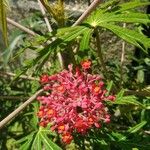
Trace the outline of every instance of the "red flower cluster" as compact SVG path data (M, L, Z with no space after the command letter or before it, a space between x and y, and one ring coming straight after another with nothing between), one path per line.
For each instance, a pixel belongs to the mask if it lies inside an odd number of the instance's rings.
M105 96L106 90L104 90L104 83L99 75L92 75L88 73L87 69L91 68L90 67L91 63L90 61L82 62L82 69L76 68L76 71L73 70L72 65L68 65L68 70L65 70L57 74L50 76L44 74L41 78L41 82L44 86L44 90L48 92L43 96L39 96L37 99L41 102L41 106L38 113L38 117L40 118L40 126L46 127L48 123L51 123L51 129L57 132L62 135L62 141L67 144L71 142L73 138L72 133L79 133L84 134L90 129L95 126L96 128L100 128L102 122L109 123L110 121L110 116L107 111L107 109L104 104L104 100L113 100L116 98L113 96Z

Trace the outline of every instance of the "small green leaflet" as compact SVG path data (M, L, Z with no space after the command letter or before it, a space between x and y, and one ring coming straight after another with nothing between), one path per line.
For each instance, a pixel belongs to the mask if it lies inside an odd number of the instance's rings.
M136 97L131 95L132 96L125 96L117 98L116 99L113 103L113 104L124 105L129 105L130 104L138 106L144 108L146 108L143 104L138 101L137 101Z
M142 121L142 122L133 127L132 127L129 129L128 130L129 133L134 133L141 129L141 128L147 124L147 121Z
M147 53L147 49L146 51L141 45L143 44L146 49L149 47L150 47L150 42L149 38L148 38L145 36L137 32L136 31L121 27L116 25L105 23L103 24L101 24L101 26L110 30L115 33L115 34L123 39L128 42L140 48L145 52Z
M82 38L81 39L80 46L80 50L83 51L89 49L89 45L91 45L89 43L91 35L93 31L93 29L87 28L87 29L83 34Z

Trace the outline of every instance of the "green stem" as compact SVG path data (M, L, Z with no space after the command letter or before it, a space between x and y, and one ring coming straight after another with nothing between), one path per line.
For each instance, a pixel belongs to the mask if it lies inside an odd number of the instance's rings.
M107 69L104 62L103 55L101 48L101 45L100 42L101 44L100 40L99 31L96 27L95 31L96 37L97 48L97 52L100 62L102 66L103 71L106 73L107 73Z

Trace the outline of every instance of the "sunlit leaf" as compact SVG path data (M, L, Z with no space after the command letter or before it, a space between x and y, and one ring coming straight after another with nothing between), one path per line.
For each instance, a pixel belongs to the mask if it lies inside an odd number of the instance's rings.
M71 32L65 32L67 33L63 35L59 37L58 35L58 37L62 39L64 42L73 40L74 39L80 35L87 31L88 28L82 26L78 26L78 28L75 28L76 29ZM72 27L70 28L74 28L75 27Z
M47 149L52 150L61 150L61 148L54 143L47 137L45 133L40 133L40 134L42 141L47 148Z
M93 31L92 29L87 29L86 32L85 30L81 39L80 45L80 49L81 51L89 49L90 43L89 43L91 35Z
M125 141L126 140L126 136L125 136L120 133L116 132L112 132L112 136L118 140L119 141Z
M123 89L116 95L116 99L122 98L124 94L124 90Z
M102 20L100 17L99 21L96 22L99 23L99 24L105 22L110 22L108 23L113 22L120 22L139 23L145 24L150 23L150 15L146 14L139 13L137 12L138 13L128 12L124 12L126 13L118 14L111 14L107 13L105 16L104 14Z
M107 7L101 7L94 12L88 18L85 22L86 23L94 27L94 28L99 27L103 27L108 29L113 32L118 36L128 42L132 44L146 52L148 51L144 50L150 47L150 39L145 36L139 33L134 30L130 30L122 27L117 24L118 22L141 23L146 24L150 23L150 18L148 14L141 13L137 12L136 13L129 10L140 6L149 5L150 3L150 2L144 2L136 1L128 2L120 4L119 5L117 1L111 1L109 2L116 3L116 6L112 5Z
M113 85L113 81L112 80L110 81L109 82L106 88L107 90L106 96L107 95L108 96L109 95Z
M100 25L110 30L115 33L115 34L123 39L128 42L140 48L145 52L147 53L147 51L141 46L145 46L146 49L150 47L150 42L149 38L148 38L140 33L137 32L133 30L128 30L130 29L124 28L116 25L110 24L108 24L104 23L106 24L102 24Z

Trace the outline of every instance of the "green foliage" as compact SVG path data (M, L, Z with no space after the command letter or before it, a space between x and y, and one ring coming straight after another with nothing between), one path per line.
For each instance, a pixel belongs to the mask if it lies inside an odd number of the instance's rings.
M149 15L138 12L132 11L130 11L137 7L150 4L150 2L144 2L136 1L124 3L121 4L117 1L111 1L113 2L108 1L107 3L101 4L100 8L93 12L83 24L79 26L73 27L61 28L56 31L57 32L54 31L50 37L47 37L47 40L51 40L55 37L56 39L38 52L38 57L33 60L29 61L22 70L24 70L20 73L24 73L26 71L37 64L40 66L36 67L37 72L39 67L40 69L41 67L47 60L51 54L52 52L61 51L65 50L65 47L74 41L79 41L79 46L80 44L79 50L84 51L90 49L90 44L91 40L96 28L105 28L111 31L124 40L141 49L145 52L147 53L147 50L150 46L150 41L147 37L133 29L128 29L123 27L119 24L117 24L121 22L134 23L142 23L146 24L150 23Z
M133 127L132 127L127 131L130 133L135 133L143 127L147 122L148 121L142 121L142 122Z
M43 147L44 147L49 150L61 150L60 146L59 148L53 141L52 142L49 136L51 135L53 136L54 134L48 129L42 128L38 128L40 129L36 132L33 132L25 137L21 139L18 142L17 140L17 144L21 144L20 148L18 149L23 150L29 150L27 149L35 150L41 150L42 148Z
M146 2L135 1L131 2L115 5L109 7L105 7L99 10L99 9L90 16L86 22L95 28L96 27L101 27L106 28L110 30L123 39L128 42L144 50L145 49L141 47L144 46L146 49L150 47L150 42L148 38L133 30L124 28L119 25L115 25L114 22L118 22L137 23L141 23L146 24L150 23L149 15L135 12L130 10L132 9L139 6L146 5L150 4L150 2Z
M38 107L38 101L29 106L9 124L1 131L0 142L0 149L39 150L43 149L48 150L56 150L67 149L71 150L75 149L98 150L96 149L107 150L149 150L149 133L148 133L150 126L150 91L148 83L145 79L146 74L149 73L150 61L148 54L150 46L150 39L137 29L137 24L144 24L146 27L150 22L149 15L141 12L137 10L137 7L150 5L150 2L137 0L133 0L128 2L123 2L119 0L108 0L107 2L102 4L80 25L72 27L66 27L55 29L53 32L45 34L42 27L43 23L37 13L29 19L23 21L32 26L35 31L39 31L40 35L28 39L27 35L25 35L17 30L11 38L13 39L6 50L2 53L3 61L3 65L0 66L0 77L0 101L1 101L0 116L1 120L14 110L37 91L40 87L38 80L40 75L43 73L53 74L61 70L59 62L57 58L57 53L61 52L62 54L67 53L67 57L64 57L64 61L69 58L69 63L73 63L75 67L82 59L91 59L94 67L89 70L95 74L103 74L107 89L106 96L113 92L116 96L116 100L112 102L107 102L106 104L111 115L111 123L107 125L102 124L100 129L93 128L85 135L75 135L75 140L69 146L63 145L56 133L50 130L50 125L46 128L39 127L37 115ZM106 60L105 55L111 55L111 51L109 54L101 45L101 41L97 42L96 35L101 36L102 32L107 30L113 33L119 38L139 48L139 51L143 54L138 58L134 58L134 56L127 51L127 56L136 61L137 66L132 66L131 62L121 65L120 58L116 58L115 63L110 60ZM58 23L58 27L63 26L65 21L63 7L60 13L57 11L64 5L57 2L53 10L51 4L46 0L42 0L42 2L50 14ZM6 5L3 0L0 3L0 28L3 32L4 38L6 39L7 28L6 27ZM1 71L15 71L16 73L15 80L11 77L1 74ZM26 57L27 51L36 53L34 57L30 59ZM101 58L104 58L104 64L107 70L103 72L102 67ZM122 48L118 47L118 51L115 52L114 56L119 53L119 55ZM69 52L73 53L74 62ZM33 79L29 80L27 78L32 75ZM126 27L123 27L123 23L126 23ZM100 44L98 49L97 43ZM63 13L63 17L59 15ZM34 19L38 16L38 20ZM121 66L123 71L121 73ZM19 75L25 75L23 77ZM62 19L62 24L60 23ZM99 55L101 51L101 56Z

